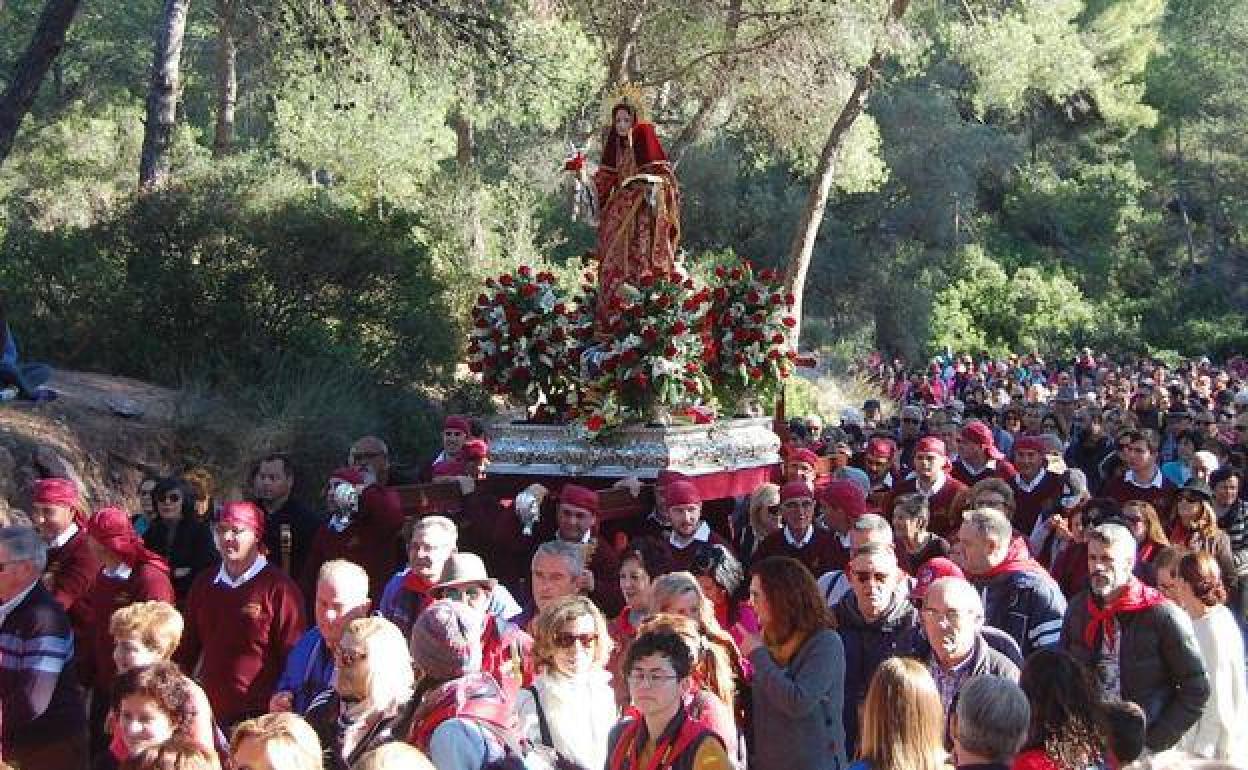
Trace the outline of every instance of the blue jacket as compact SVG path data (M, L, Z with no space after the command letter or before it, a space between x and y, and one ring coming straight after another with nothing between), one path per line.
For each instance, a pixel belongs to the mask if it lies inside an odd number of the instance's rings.
M3 335L4 343L2 352L0 352L0 364L11 366L16 366L18 359L18 353L15 340L6 322L3 329Z
M293 694L293 713L304 714L316 696L330 689L334 668L333 657L319 629L314 625L301 636L288 656L285 667L275 688L275 692L289 692Z
M1016 570L982 581L975 582L983 598L986 625L996 628L1010 635L1018 644L1024 659L1037 649L1056 647L1060 640L1063 617L1066 611L1067 602L1059 586L1050 576L1027 570Z

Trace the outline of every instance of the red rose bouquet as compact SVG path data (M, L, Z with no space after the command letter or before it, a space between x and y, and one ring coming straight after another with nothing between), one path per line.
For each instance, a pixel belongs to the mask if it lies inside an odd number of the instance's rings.
M767 269L756 272L750 262L746 261L736 268L716 268L709 321L713 336L709 366L718 399L728 407L748 398L756 398L768 403L777 396L784 379L790 376L796 354L790 342L790 333L795 324L791 311L795 298L785 290L775 271Z

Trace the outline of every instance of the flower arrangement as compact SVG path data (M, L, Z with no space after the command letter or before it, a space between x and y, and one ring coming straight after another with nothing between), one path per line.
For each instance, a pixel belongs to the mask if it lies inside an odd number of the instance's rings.
M704 337L711 294L707 288L698 289L690 278L680 274L652 275L646 274L633 286L625 283L608 307L607 332L611 336L602 349L599 366L600 375L593 384L583 418L585 430L592 436L629 420L653 421L662 413L705 400L711 395L711 384L706 374Z
M553 274L523 265L486 282L486 291L479 295L471 311L472 326L468 348L468 367L482 377L483 384L497 394L520 400L532 409L533 420L544 422L561 421L577 417L581 386L578 376L580 356L592 333L592 328L585 320L585 314L558 284Z
M784 379L790 376L796 354L790 340L791 329L797 324L791 312L794 301L793 294L787 293L776 272L767 268L756 272L748 260L736 268L716 268L708 323L714 333L709 357L717 398L726 405L735 405L750 397L772 402L778 393Z

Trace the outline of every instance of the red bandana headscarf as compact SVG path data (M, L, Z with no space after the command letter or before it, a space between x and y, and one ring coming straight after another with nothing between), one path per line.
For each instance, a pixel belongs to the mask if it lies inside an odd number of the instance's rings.
M134 530L128 514L120 509L111 507L98 510L87 523L86 530L91 538L118 556L124 563L132 568L145 563L149 563L168 573L168 566L161 557L146 548L142 540Z
M45 478L34 481L32 500L33 504L69 507L72 510L75 522L81 527L85 526L86 522L82 507L82 501L76 484L72 480L61 478Z

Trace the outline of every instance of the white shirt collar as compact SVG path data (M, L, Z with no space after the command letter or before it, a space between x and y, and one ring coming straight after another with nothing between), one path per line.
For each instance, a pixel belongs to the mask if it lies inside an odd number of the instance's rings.
M696 542L708 542L711 532L710 528L706 521L701 521L695 533L689 538L685 538L679 535L673 530L669 536L669 542L671 546L677 549L682 550L690 546Z
M132 567L124 563L120 563L117 567L110 569L105 567L101 569L101 574L109 578L125 581L129 579L133 573Z
M48 548L63 548L79 531L79 527L75 522L71 521L66 529L58 536L48 544Z
M888 490L893 488L894 480L891 471L888 471L878 484L872 481L872 491L881 490Z
M0 626L4 623L13 610L22 603L33 589L38 581L33 581L25 589L13 598L6 602L0 605Z
M916 491L925 497L929 498L938 494L941 490L947 481L948 475L940 470L938 480L928 490L924 491L922 480L916 476Z
M1152 478L1145 483L1141 483L1135 475L1133 470L1128 469L1124 475L1124 481L1138 488L1154 488L1158 489L1162 488L1164 479L1163 475L1159 467L1155 466L1155 472Z
M1016 485L1023 491L1029 493L1034 492L1041 484L1047 475L1047 470L1042 467L1032 481L1028 482L1023 479L1021 473L1016 475Z
M799 549L804 547L812 540L815 533L815 527L812 523L803 538L799 541L794 538L787 525L782 527L783 534L787 542L792 546Z
M236 588L240 587L258 575L267 565L267 558L261 554L255 560L251 566L236 580L227 573L223 562L213 583L220 583L225 585L230 588Z

